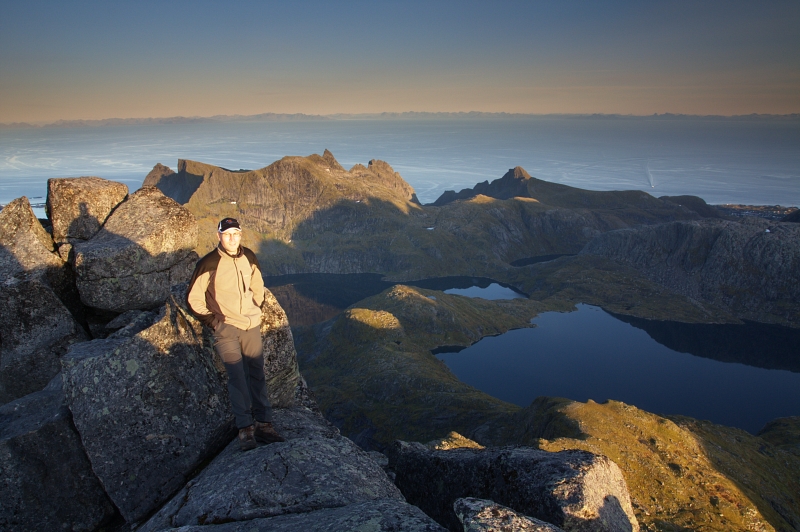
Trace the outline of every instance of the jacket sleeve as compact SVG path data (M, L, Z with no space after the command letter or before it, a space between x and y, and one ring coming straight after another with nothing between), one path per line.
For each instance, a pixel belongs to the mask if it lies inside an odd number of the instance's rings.
M250 288L253 293L254 302L259 308L263 303L265 298L264 291L265 287L262 273L256 255L249 249L244 247L244 251L251 265L252 271L251 273Z
M206 299L206 294L210 280L211 272L201 267L203 261L199 261L197 265L190 281L187 293L187 306L194 316L205 325L214 329L217 324L214 314L207 308Z

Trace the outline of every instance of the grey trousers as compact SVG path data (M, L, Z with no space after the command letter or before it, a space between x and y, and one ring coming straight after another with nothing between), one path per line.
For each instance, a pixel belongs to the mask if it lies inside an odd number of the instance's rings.
M215 349L223 361L228 377L228 392L237 428L244 428L252 425L254 420L261 422L272 422L272 410L267 391L264 372L264 360L260 332L258 326L245 332L232 325L222 323L214 330Z

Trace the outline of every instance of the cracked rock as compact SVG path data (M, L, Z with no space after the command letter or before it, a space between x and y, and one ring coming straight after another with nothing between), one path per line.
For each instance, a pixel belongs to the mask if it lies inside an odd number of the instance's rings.
M0 404L5 403L43 389L60 370L60 358L71 344L87 339L83 329L77 324L68 310L61 302L44 278L35 274L9 278L0 284Z
M129 337L118 337L74 344L62 359L65 393L75 424L93 468L107 492L127 522L139 520L154 510L185 484L188 477L202 462L220 450L232 437L232 418L224 381L202 341L202 326L171 296L153 325Z
M403 497L376 462L350 440L341 436L320 416L301 406L290 409L276 409L274 425L288 440L263 446L249 452L241 452L237 441L233 442L139 530L145 532L169 529L174 527L219 524L231 521L248 521L287 514L295 514L340 507L382 499L391 499L403 503Z
M90 531L95 529L114 515L114 509L92 469L70 420L70 415L65 403L61 380L59 375L44 389L7 404L0 408L0 510L0 530L57 530Z
M188 280L198 257L193 250L196 244L197 226L195 218L188 210L164 195L156 187L142 187L114 210L98 233L88 241L75 244L73 258L81 300L91 307L118 312L134 309L150 309L164 302L172 285Z
M618 466L606 457L579 450L572 450L553 453L527 447L503 447L480 449L431 450L422 444L397 441L387 450L389 465L396 473L396 483L408 501L418 506L428 515L451 530L461 530L461 524L452 507L457 499L471 497L491 500L524 514L571 531L615 531L638 532L639 526L633 512L626 483Z
M454 504L454 510L462 524L464 532L486 532L503 531L528 532L565 532L561 528L537 519L520 514L506 507L489 500L473 498L460 498Z
M122 202L128 194L128 189L125 184L96 177L48 179L47 210L53 229L53 237L56 242L65 242L73 240L88 240L98 232L114 208Z
M270 518L262 518L241 522L235 522L217 525L197 526L185 526L174 530L182 532L317 532L340 531L397 532L443 532L447 531L414 506L395 499L378 499L373 501L363 502L335 508L327 508L306 513L282 515Z

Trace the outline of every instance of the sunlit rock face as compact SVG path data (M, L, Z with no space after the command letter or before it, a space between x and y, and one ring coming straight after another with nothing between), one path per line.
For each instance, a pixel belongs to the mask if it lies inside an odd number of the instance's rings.
M511 509L496 503L490 500L474 498L463 498L455 500L454 510L464 528L464 532L489 532L506 530L520 532L563 532L563 529L537 519L523 515Z
M197 226L194 215L154 187L144 187L133 194L113 212L102 228L91 240L76 245L74 251L74 266L77 276L77 285L83 302L90 307L118 312L134 309L146 309L156 307L167 298L170 286L188 280L198 256L193 251L197 238Z
M0 530L94 530L114 515L114 509L93 471L84 451L79 437L70 420L70 413L65 403L60 375L54 379L44 390L31 394L0 407L0 501Z
M527 447L507 447L476 449L431 450L421 444L398 441L388 449L389 466L396 474L396 483L408 501L419 506L429 515L452 530L458 530L460 525L453 508L454 501L464 497L478 497L495 501L516 511L568 530L583 531L638 531L639 527L622 472L617 465L606 457L583 451L568 451L553 453Z
M6 205L0 212L0 279L6 279L19 274L35 274L51 287L61 300L75 313L78 309L72 303L77 297L73 272L56 250L56 246L51 236L36 217L27 198L21 197Z
M47 205L48 213L53 229L53 238L58 243L76 240L88 240L98 232L115 207L125 200L128 194L128 188L125 184L96 177L82 177L78 178L48 179Z
M265 374L271 404L275 407L289 407L302 402L307 392L305 382L300 375L292 332L285 312L278 302L269 290L265 288L265 299L262 305L262 318L260 328L262 339L263 352L265 357Z
M0 277L6 278L22 272L43 271L49 269L63 269L64 263L55 251L55 244L34 214L29 201L25 196L8 203L0 212Z
M0 405L41 389L60 371L59 358L72 342L85 340L84 332L75 320L65 302L75 298L74 279L68 267L54 251L54 243L35 216L27 199L22 197L6 205L0 213Z

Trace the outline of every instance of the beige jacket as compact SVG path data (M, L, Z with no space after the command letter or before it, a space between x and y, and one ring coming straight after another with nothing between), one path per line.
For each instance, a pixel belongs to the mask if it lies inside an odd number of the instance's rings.
M261 305L264 300L264 285L261 271L254 253L241 245L237 256L233 257L218 247L198 261L189 284L187 296L187 304L195 316L206 325L214 329L221 323L230 324L242 330L248 330L259 326L261 322Z

